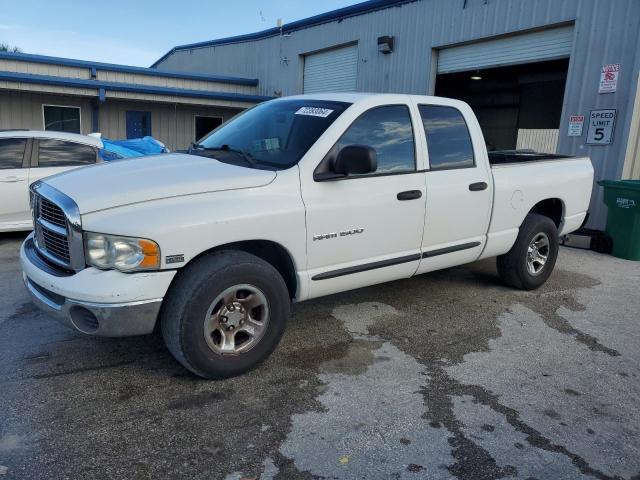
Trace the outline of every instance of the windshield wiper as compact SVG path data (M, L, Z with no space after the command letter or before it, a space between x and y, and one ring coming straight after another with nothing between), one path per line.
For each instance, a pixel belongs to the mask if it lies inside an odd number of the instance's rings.
M224 144L218 147L204 147L203 145L195 144L194 147L200 150L213 151L225 151L235 153L241 155L246 162L251 166L258 169L258 164L251 154L241 149L235 148L227 144Z

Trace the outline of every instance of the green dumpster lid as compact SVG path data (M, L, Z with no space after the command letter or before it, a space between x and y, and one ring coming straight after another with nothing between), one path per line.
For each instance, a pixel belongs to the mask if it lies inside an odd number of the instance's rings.
M632 190L640 192L640 180L602 180L597 182L599 186L614 188L622 188L628 190Z

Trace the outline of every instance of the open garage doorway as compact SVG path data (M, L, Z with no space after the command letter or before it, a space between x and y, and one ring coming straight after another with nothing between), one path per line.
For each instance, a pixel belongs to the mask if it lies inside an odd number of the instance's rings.
M435 95L459 99L468 103L475 112L481 127L489 150L529 149L547 153L555 153L557 145L569 59L563 59L495 68L481 69L436 75Z

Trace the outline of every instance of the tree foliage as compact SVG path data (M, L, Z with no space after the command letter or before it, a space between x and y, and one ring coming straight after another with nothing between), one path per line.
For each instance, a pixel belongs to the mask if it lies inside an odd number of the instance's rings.
M22 51L19 47L14 46L10 46L9 44L0 42L0 52L13 52L18 53Z

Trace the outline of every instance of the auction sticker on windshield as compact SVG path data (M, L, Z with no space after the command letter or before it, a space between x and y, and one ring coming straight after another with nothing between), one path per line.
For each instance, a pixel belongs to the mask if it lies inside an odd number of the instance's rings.
M317 107L302 107L294 113L297 115L303 115L319 117L325 118L329 116L333 111L332 109L329 109Z

